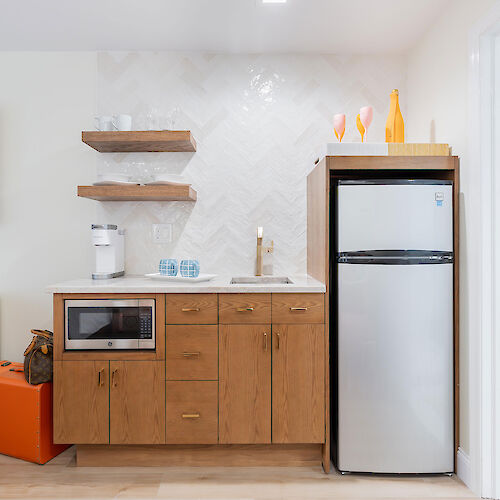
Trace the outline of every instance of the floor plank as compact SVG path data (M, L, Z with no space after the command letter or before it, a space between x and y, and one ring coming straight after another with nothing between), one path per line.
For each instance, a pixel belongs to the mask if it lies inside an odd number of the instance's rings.
M74 448L70 448L44 466L28 463L0 454L0 498L48 498L131 498L142 499L161 498L165 499L270 500L323 500L327 499L364 500L391 500L407 498L414 500L462 500L476 497L455 477L442 476L422 477L386 477L363 475L341 475L335 471L328 475L324 474L320 466L300 467L108 467L104 468L90 467L81 468L75 467Z

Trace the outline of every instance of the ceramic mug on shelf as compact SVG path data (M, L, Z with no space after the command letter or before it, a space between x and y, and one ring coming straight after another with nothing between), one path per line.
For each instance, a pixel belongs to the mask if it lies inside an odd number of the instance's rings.
M198 260L184 259L181 260L179 268L181 276L185 277L194 278L198 277L200 272L200 266Z
M168 276L176 276L178 272L178 264L176 259L161 259L159 265L159 272L161 275Z
M113 128L119 131L130 131L132 128L132 119L131 115L123 114L119 114L121 115L117 115L113 116L112 120L112 124Z
M94 117L95 121L95 126L98 131L112 131L113 129L113 125L112 120L114 119L110 116L102 115L103 116L98 116Z

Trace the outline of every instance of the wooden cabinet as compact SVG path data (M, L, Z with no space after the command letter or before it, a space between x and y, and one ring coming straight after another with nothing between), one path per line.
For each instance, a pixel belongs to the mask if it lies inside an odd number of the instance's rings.
M218 381L166 381L166 423L167 429L166 444L216 444L218 439L218 405L217 401L218 391Z
M198 294L155 294L157 307L156 316L157 349L155 353L136 351L87 351L68 353L62 350L64 296L54 301L56 333L60 358L54 362L54 440L59 443L129 445L186 445L186 451L191 445L246 444L270 445L269 450L278 450L272 444L299 446L325 443L326 370L325 307L323 294L252 293Z
M191 294L167 294L166 299L166 324L217 324L218 320L217 303L217 294L202 294L195 293Z
M54 361L54 439L55 443L82 444L156 444L165 442L165 434L164 363L160 361L97 361Z
M247 293L241 294L237 293L231 294L226 293L219 296L219 322L222 324L266 324L271 323L271 294L265 293Z
M325 439L325 374L324 370L325 350L324 324L273 324L272 400L272 443L322 443Z
M166 332L166 380L217 380L218 376L218 330L217 325L167 325Z
M103 444L109 442L109 361L54 361L54 443L65 443Z
M324 306L324 294L284 293L277 293L272 295L272 318L273 324L278 323L325 323Z
M219 370L219 442L239 444L271 443L271 325L256 325L238 324L238 325L220 325Z
M156 361L110 361L110 444L160 444L165 443L165 412L164 363Z

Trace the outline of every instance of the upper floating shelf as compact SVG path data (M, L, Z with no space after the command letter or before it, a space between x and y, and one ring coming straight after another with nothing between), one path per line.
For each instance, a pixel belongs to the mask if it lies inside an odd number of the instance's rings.
M163 130L159 131L82 131L82 141L97 151L105 153L114 152L196 152L196 142L190 131L176 131Z

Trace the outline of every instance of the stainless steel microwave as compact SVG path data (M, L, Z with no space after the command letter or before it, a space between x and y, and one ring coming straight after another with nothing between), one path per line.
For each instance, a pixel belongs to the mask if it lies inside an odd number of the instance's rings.
M120 349L155 349L155 299L123 299L119 300L109 299L83 300L65 300L65 350L97 350Z

